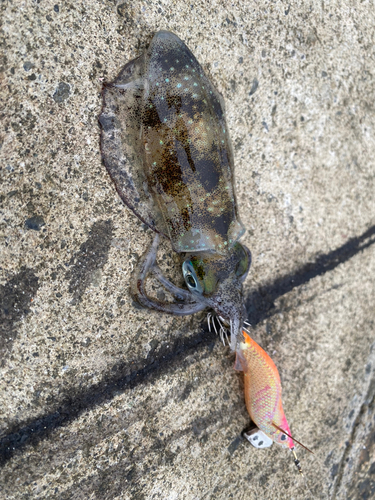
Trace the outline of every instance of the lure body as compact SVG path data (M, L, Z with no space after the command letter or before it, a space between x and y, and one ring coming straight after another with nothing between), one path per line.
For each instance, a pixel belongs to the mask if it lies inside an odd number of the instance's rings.
M251 259L250 251L238 242L245 230L239 218L235 194L233 154L225 120L223 99L209 80L193 54L177 36L169 32L160 31L153 38L146 52L126 65L115 80L104 87L103 94L104 104L99 120L102 127L101 146L104 163L122 199L136 215L154 231L170 239L173 248L181 257L182 269L188 291L176 287L162 275L155 263L158 237L141 264L136 281L132 288L133 295L144 306L174 314L190 314L210 306L232 326L231 347L235 349L244 317L242 283L249 270ZM147 296L143 283L150 271L175 298L175 302L163 303Z
M292 449L294 448L294 442L289 436L291 435L288 423L283 410L281 395L281 385L279 373L274 363L268 354L245 332L243 331L244 341L240 342L236 360L235 368L244 372L244 386L246 406L252 420L260 430L275 442L283 446ZM284 430L287 434L282 433L273 424Z

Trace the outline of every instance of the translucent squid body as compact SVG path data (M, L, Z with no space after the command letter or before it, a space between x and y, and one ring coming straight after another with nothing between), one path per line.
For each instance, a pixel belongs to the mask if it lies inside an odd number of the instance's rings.
M151 247L141 263L132 287L133 297L144 306L171 314L188 315L210 307L230 325L232 351L236 348L245 316L242 284L248 273L251 261L250 251L238 241L245 229L239 218L234 187L234 168L233 155L224 113L224 100L207 77L193 54L177 36L166 31L156 33L144 54L128 63L113 82L105 86L103 92L104 105L99 120L102 128L101 147L103 160L120 196L133 212L157 234ZM187 290L177 287L164 276L156 264L156 256L160 234L169 239L173 248L179 255ZM163 302L147 295L144 282L150 272L174 298L173 302Z

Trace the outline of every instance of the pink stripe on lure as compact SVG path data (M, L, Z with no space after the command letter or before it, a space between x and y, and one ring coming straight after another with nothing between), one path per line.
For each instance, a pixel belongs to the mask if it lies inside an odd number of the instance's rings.
M240 343L237 352L235 369L244 372L244 385L246 406L249 414L252 420L261 431L269 437L276 443L293 451L295 458L295 463L301 473L302 472L299 462L294 453L294 442L298 443L309 451L305 446L292 438L289 426L283 410L281 395L282 391L280 377L276 366L268 354L243 330L244 341Z

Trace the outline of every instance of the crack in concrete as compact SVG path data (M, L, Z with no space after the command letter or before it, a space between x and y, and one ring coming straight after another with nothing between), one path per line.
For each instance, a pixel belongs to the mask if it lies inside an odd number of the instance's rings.
M360 426L369 407L374 404L375 392L375 370L372 369L368 384L368 386L364 396L363 401L356 417L352 425L352 429L348 438L348 443L338 464L337 463L338 469L332 495L332 500L336 500L337 496L340 492L340 489L343 485L343 480L345 472L345 467L353 450L354 450L357 439ZM373 344L371 354L370 354L367 365L371 362L371 367L374 367L375 361L375 350ZM351 477L354 473L355 467L352 467L352 472ZM350 480L346 481L350 483Z

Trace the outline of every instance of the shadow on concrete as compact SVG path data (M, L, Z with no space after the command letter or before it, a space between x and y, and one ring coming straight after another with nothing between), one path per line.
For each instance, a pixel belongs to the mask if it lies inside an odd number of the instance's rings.
M294 272L288 275L282 276L271 283L266 284L249 294L246 300L249 322L254 326L271 316L276 312L274 303L277 299L286 294L295 288L307 283L314 278L322 275L334 269L339 265L346 262L357 254L375 243L375 226L372 226L365 232L361 236L349 239L345 244L333 251L320 255L312 262L308 262Z
M33 298L37 292L39 285L38 277L34 274L33 270L22 266L20 272L15 275L4 285L0 285L0 367L4 360L6 355L17 336L17 330L15 327L16 323L24 316L30 313L30 308Z
M0 439L0 465L5 464L17 451L21 451L26 445L35 445L40 441L47 438L54 430L75 420L84 412L111 400L118 394L141 384L151 383L165 373L172 372L177 367L190 355L205 348L212 349L218 337L212 332L208 332L207 325L200 332L192 336L176 340L173 345L163 346L150 352L148 358L139 362L123 363L113 366L110 375L94 386L61 399L56 410L32 421L19 423L13 426L10 433ZM317 257L314 262L310 262L304 265L295 272L277 279L271 283L267 284L252 292L246 300L249 320L253 327L276 312L275 301L295 288L307 283L312 279L322 275L334 269L368 247L375 243L375 224L360 236L351 239L337 249Z

